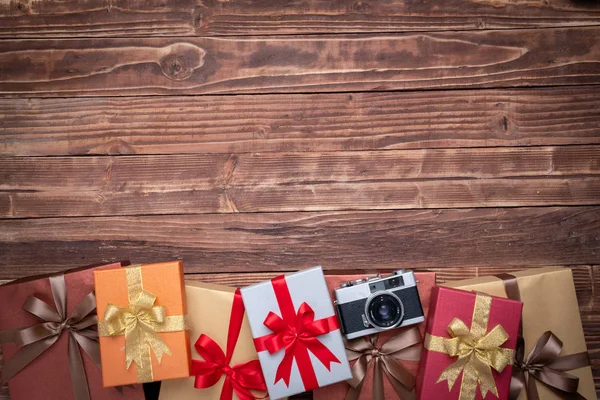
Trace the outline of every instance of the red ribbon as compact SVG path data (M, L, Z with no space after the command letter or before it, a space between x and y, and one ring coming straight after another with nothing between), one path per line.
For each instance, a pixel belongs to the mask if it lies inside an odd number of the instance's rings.
M234 391L241 400L254 400L258 398L253 395L250 390L267 391L259 360L254 360L233 366L229 366L240 332L245 311L240 291L238 288L234 296L228 332L226 355L216 342L206 335L202 334L195 343L196 350L205 360L192 360L192 373L195 377L194 388L201 389L211 387L219 381L222 375L226 376L220 396L220 400L231 400Z
M267 350L271 355L285 348L285 355L277 370L274 384L283 379L286 385L289 386L293 361L295 358L305 390L312 390L319 386L310 358L309 351L329 370L332 362L341 363L334 354L323 344L316 337L340 328L335 315L316 321L313 309L307 304L303 302L296 313L284 275L273 278L271 281L281 313L281 317L270 311L263 323L274 333L253 339L258 352Z

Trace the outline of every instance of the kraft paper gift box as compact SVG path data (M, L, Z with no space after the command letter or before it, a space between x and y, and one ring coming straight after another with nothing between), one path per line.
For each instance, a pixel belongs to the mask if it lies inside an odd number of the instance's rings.
M325 281L321 267L316 267L283 276L244 288L241 291L250 326L270 397L276 399L300 393L349 379L351 375L339 326Z
M576 357L587 351L571 269L556 267L531 269L510 274L516 278L516 284L512 288L512 296L508 296L504 280L498 277L490 276L446 283L445 286L470 290L475 290L501 297L513 297L520 296L523 306L522 332L524 340L524 357L528 356L545 333L550 330L558 340L562 341L562 349L557 355L559 359L563 357ZM577 391L587 400L597 399L591 367L579 357L575 364L583 365L578 368L558 368L563 373L567 373L579 379ZM533 384L541 400L574 398L552 389L532 375L529 379L529 385ZM527 399L526 391L522 390L518 399L523 400ZM504 279L510 280L512 276L504 275ZM511 292L511 287L508 281L508 292Z
M186 294L189 311L188 320L192 344L192 378L162 381L159 400L179 399L183 400L210 399L220 399L223 393L225 399L239 399L238 394L260 398L264 396L266 389L257 354L239 290L224 286L198 282L186 281Z
M82 268L55 275L38 276L14 281L0 287L0 338L5 365L1 368L3 380L7 380L11 399L28 399L69 400L89 397L93 400L122 400L124 395L133 400L144 400L144 393L141 385L131 388L123 388L123 393L114 388L103 388L99 359L93 360L98 354L98 342L94 338L96 326L96 313L93 299L94 281L94 268ZM40 339L28 344L15 343L19 332L36 334ZM30 361L21 369L15 367L19 360ZM120 268L120 263L96 268ZM32 351L41 353L36 358L27 357ZM29 330L21 328L36 327Z
M98 325L101 359L103 367L103 382L105 387L189 377L190 365L189 333L186 327L186 303L183 276L183 265L181 261L153 264L137 265L95 271L95 285L97 301Z
M412 377L416 377L417 373L422 343L422 336L424 335L425 323L414 325L419 331L421 340L417 343L407 347L403 344L401 349L388 355L395 360L385 361L394 364L397 360ZM436 274L432 272L415 272L415 277L417 281L417 286L425 318L428 314L431 292L436 283ZM350 383L345 382L335 384L313 390L313 400L330 400L345 399L351 389ZM374 398L373 393L374 363L371 358L362 384L358 390L358 400L368 400ZM404 335L409 328L401 328L382 332L376 336L376 348L383 351L389 347L394 337L399 334ZM343 283L365 277L365 275L326 275L325 277L329 291L334 300L333 291ZM402 399L384 369L382 382L384 399ZM380 361L381 368L385 368L384 363ZM353 365L359 360L349 362ZM367 340L365 337L357 340ZM412 387L407 390L412 391ZM386 343L386 347L382 347Z
M508 399L512 370L512 364L517 344L522 308L522 303L514 300L490 296L486 294L453 289L437 286L432 291L430 307L416 388L418 399L424 400L443 399L477 400Z

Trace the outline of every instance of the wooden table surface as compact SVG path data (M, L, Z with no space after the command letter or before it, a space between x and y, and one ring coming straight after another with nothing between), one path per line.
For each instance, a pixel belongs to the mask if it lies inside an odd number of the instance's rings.
M242 286L284 272L321 264L329 273L386 271L399 268L436 270L441 281L543 266L573 267L582 318L594 371L600 389L600 23L600 2L591 0L85 0L0 0L0 281L102 262L127 259L137 264L183 258L188 278Z

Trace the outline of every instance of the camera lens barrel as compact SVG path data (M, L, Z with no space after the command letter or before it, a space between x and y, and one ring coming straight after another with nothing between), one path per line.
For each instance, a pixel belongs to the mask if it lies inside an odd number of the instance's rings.
M365 314L369 322L375 327L379 329L390 329L400 324L404 317L404 307L401 300L394 294L389 292L379 292L371 295L365 305Z

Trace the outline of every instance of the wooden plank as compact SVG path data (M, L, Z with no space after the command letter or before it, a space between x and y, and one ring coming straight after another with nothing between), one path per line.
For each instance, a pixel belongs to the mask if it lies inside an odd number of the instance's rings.
M543 207L531 208L389 211L205 215L30 219L0 221L0 275L5 279L58 271L77 266L119 260L140 263L183 258L188 273L286 271L322 264L329 270L367 269L373 266L384 269L403 268L421 269L425 268L510 266L529 267L545 265L587 265L597 263L600 250L600 207Z
M586 205L597 204L600 185L599 178L545 179L533 179L523 180L508 179L447 182L442 181L415 183L336 185L327 184L319 186L289 189L284 187L249 189L230 189L216 194L212 191L195 190L173 193L160 193L154 192L141 196L136 193L119 194L108 198L100 194L79 193L69 196L50 195L37 197L26 193L9 194L0 199L3 216L8 218L66 216L142 215L228 213L343 210L380 210L441 208L500 207L563 205Z
M600 34L600 26L535 30L426 33L383 36L355 35L326 37L182 38L81 39L77 40L8 40L0 42L0 94L61 97L83 95L174 94L328 92L334 91L504 87L596 84L600 83L600 45L596 39Z
M100 157L0 158L0 218L69 216L91 216L254 212L436 208L465 208L487 206L583 205L596 204L600 201L600 146L446 149L320 153L265 153L140 156Z
M583 86L566 88L374 93L292 95L171 97L168 101L160 97L124 98L96 98L26 99L0 98L0 154L7 155L166 154L204 152L219 153L238 152L366 150L379 149L586 144L600 144L600 89Z
M26 37L133 36L165 35L169 36L273 34L424 31L480 29L487 28L519 28L596 25L600 22L599 8L596 2L559 0L548 1L472 0L454 0L437 3L396 0L381 2L342 0L333 2L329 0L282 2L278 1L208 0L197 2L186 0L137 1L133 0L108 1L104 0L72 1L49 0L42 2L9 0L0 4L0 38Z

